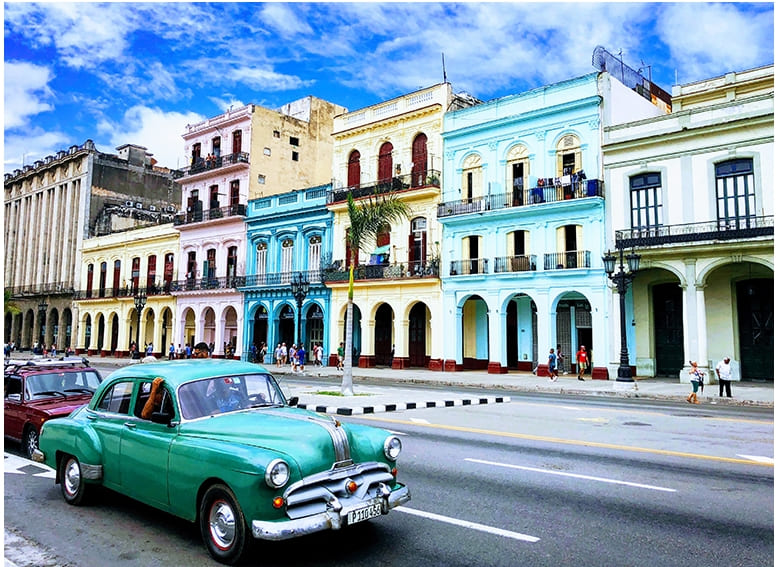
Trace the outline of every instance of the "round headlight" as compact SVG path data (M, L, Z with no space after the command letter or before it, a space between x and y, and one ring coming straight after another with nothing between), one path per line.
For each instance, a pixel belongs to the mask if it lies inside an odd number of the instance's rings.
M276 459L271 462L266 469L265 478L266 483L272 488L279 488L284 486L288 481L290 477L290 471L287 463L280 459Z
M402 444L399 438L394 436L390 436L385 440L384 445L384 452L388 460L395 461L401 452L402 448Z

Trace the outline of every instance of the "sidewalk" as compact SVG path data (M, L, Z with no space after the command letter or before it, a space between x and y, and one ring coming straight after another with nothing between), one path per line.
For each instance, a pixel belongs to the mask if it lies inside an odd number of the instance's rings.
M691 383L672 378L646 378L627 383L610 380L592 380L587 375L585 381L578 381L575 374L560 375L556 382L525 372L512 371L506 374L490 374L485 371L442 372L416 368L401 370L386 368L353 368L354 397L338 396L342 374L333 367L306 367L304 374L293 374L288 366L279 370L273 365L265 365L266 369L274 374L290 396L298 396L301 407L345 415L420 408L507 402L525 392L531 392L579 396L607 396L675 401L684 402L691 390ZM762 382L732 382L733 398L718 398L718 384L707 384L699 397L701 404L751 405L774 408L774 384L771 380ZM124 358L92 357L89 362L100 367L121 367L138 362ZM32 358L28 353L14 353L13 358ZM309 380L318 378L328 381L320 386ZM498 391L499 395L484 396L483 390ZM305 378L308 382L300 382L297 378Z

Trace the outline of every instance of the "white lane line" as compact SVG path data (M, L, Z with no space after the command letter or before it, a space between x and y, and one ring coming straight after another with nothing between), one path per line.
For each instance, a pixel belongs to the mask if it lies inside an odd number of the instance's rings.
M486 525L459 519L449 517L400 506L393 510L397 511L455 525L504 537L533 543L539 541L539 538Z
M742 455L738 454L737 456L742 458L751 460L762 463L766 463L773 464L774 462L774 458L762 456Z
M465 461L482 464L541 473L595 481L600 482L634 487L667 492L676 492L675 489L643 484L592 476L561 472L509 464L488 461L476 459L466 458Z
M420 418L410 418L410 421L414 423L421 424L430 424L430 422L428 420Z

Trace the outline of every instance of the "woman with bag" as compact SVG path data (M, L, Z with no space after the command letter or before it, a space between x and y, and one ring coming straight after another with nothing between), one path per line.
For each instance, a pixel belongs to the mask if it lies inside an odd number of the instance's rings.
M690 361L691 369L688 373L692 376L690 378L693 390L687 398L687 402L696 404L700 403L697 398L697 392L704 380L704 373L698 369L697 362Z

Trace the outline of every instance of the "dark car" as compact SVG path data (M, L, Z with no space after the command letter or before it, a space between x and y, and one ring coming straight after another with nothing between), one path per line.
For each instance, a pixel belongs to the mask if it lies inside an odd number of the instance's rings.
M65 357L58 359L52 359L5 361L4 412L4 431L5 437L21 443L23 452L29 459L37 447L42 424L50 419L65 417L78 408L88 403L102 379L98 371L90 366L87 360L79 357Z

